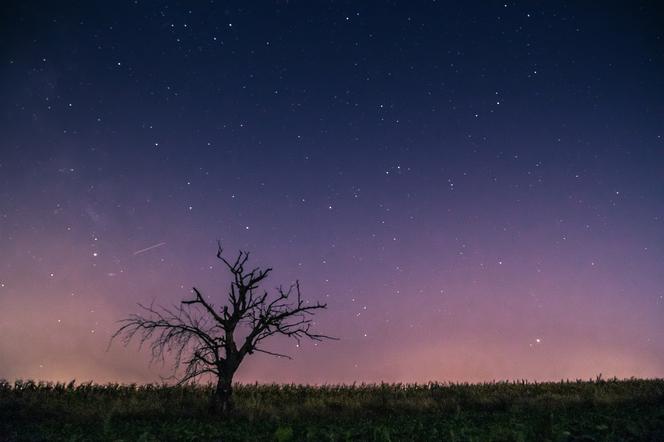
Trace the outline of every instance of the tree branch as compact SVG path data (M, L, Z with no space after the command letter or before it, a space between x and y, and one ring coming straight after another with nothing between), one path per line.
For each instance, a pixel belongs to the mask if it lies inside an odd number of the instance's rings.
M182 384L206 374L230 380L245 356L257 352L283 358L292 359L288 355L267 350L258 346L271 336L280 335L295 339L299 343L302 338L317 341L337 338L312 332L312 316L319 310L326 309L328 305L319 303L309 304L302 299L298 280L286 289L280 286L272 298L267 291L257 292L260 286L270 274L273 269L256 267L249 271L245 269L249 256L248 252L240 251L233 262L224 257L222 245L218 243L217 258L221 260L232 277L225 304L218 311L197 288L193 287L195 298L184 300L172 309L139 305L145 315L134 314L120 321L122 325L112 336L109 345L118 338L126 345L136 338L140 346L149 345L153 361L165 362L167 355L173 358L173 378ZM246 332L248 327L248 332L240 339L237 334ZM238 339L243 342L238 350ZM177 376L179 369L184 370Z

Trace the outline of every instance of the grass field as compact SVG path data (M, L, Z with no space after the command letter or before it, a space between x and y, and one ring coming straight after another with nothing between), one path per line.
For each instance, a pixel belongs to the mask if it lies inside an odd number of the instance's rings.
M572 381L552 383L509 383L408 385L396 384L312 387L295 385L237 385L236 390L236 414L223 420L207 414L207 400L212 390L205 386L116 385L35 383L31 381L0 382L0 441L95 440L155 441L160 440L235 441L253 440L262 441L412 441L438 440L461 441L664 441L664 380L598 380L592 381Z

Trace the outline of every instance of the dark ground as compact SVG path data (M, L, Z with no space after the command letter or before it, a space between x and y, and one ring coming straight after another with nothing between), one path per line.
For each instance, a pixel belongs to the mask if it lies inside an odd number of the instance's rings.
M5 441L97 440L152 441L186 440L209 441L424 441L429 440L476 441L664 441L664 380L598 380L588 382L455 384L402 385L398 384L314 387L293 385L236 385L236 411L234 416L223 419L208 414L207 401L212 389L205 386L170 387L157 385L44 384L28 381L0 384L0 440Z

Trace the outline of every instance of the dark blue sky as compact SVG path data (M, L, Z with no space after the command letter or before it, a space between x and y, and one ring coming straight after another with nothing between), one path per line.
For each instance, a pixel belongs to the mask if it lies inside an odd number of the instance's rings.
M498 378L558 379L566 376L664 376L664 12L655 2L329 2L169 2L3 2L1 18L0 65L0 355L0 378L151 380L155 375L134 348L103 351L117 321L134 310L136 301L177 302L195 285L220 300L227 281L214 257L217 238L231 250L250 249L257 263L276 267L270 287L299 278L306 296L330 304L320 316L320 330L341 336L342 341L296 348L283 341L274 344L297 355L293 363L258 357L239 373L243 380L325 382L364 380L482 380Z

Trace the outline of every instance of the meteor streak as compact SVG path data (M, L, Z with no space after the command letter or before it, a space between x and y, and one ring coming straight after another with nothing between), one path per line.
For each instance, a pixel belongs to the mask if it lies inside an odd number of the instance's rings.
M166 244L166 242L161 242L157 244L156 244L134 252L133 255L135 256L151 250L162 246Z

